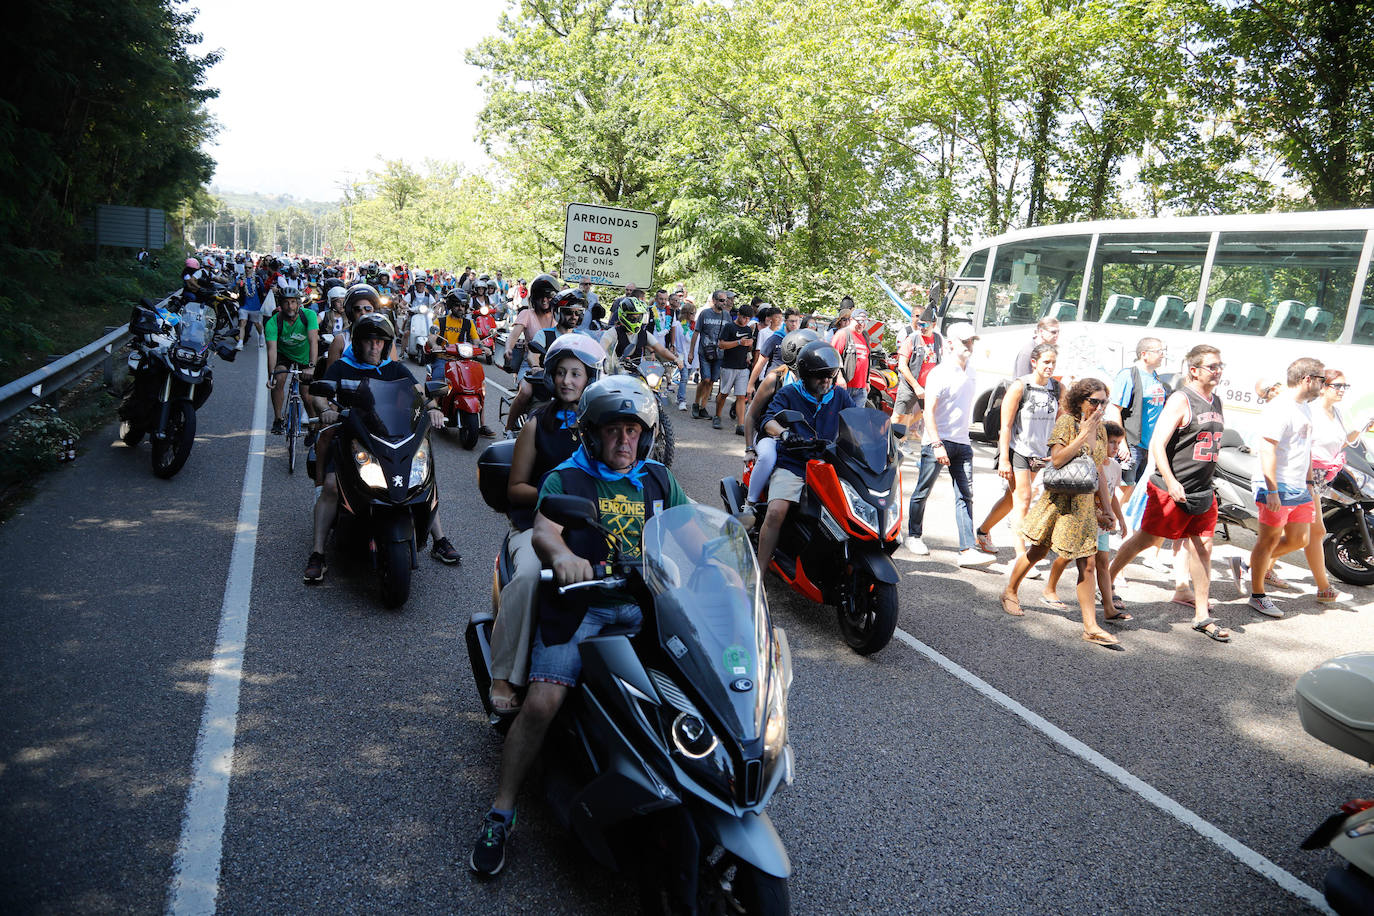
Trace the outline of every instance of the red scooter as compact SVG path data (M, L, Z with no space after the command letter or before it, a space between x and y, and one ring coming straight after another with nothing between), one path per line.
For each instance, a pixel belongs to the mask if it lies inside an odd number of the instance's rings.
M488 364L492 364L496 341L496 320L494 310L490 305L483 305L474 313L473 320L477 330L481 344L485 351L483 357Z
M443 352L447 360L445 368L445 380L449 386L448 391L440 400L440 407L446 418L446 426L458 428L460 445L465 449L472 450L478 441L485 398L485 372L477 358L482 351L490 358L486 348L466 342L446 345Z

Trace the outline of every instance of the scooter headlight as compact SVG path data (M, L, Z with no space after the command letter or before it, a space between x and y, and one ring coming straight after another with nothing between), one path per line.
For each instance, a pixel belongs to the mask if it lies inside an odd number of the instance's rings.
M479 313L484 316L488 315L492 312L488 306L483 306L479 309Z
M361 448L357 448L353 453L353 457L358 468L360 478L364 484L374 489L387 490L386 476L380 466L369 452Z
M458 357L465 359L471 359L474 353L473 346L469 343L460 343L457 348Z
M391 302L391 298L384 295L380 297L380 302L383 307L389 306Z
M700 759L710 754L719 744L718 739L703 720L692 712L681 712L673 721L670 731L674 745L679 752L692 759Z
M422 486L427 478L429 466L427 447L423 446L417 450L412 461L408 485L409 489Z
M656 390L661 380L661 375L656 372L650 372L645 375L645 381L648 387Z
M881 533L882 527L877 508L865 500L855 487L846 480L841 479L840 483L851 511L861 523L875 534Z

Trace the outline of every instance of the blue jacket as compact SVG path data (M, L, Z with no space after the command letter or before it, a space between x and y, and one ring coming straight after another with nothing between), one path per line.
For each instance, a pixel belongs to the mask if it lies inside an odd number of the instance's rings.
M782 410L797 410L815 430L819 438L834 441L838 434L838 419L841 411L855 406L847 388L835 387L819 402L806 391L799 379L785 386L775 394L764 414L763 424L771 420ZM803 457L780 447L778 454L776 467L784 468L801 475L804 468Z

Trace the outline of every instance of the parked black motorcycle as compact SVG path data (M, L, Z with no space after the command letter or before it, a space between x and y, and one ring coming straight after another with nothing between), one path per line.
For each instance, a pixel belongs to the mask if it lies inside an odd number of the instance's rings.
M905 434L904 426L891 424L889 415L872 408L851 408L841 411L838 436L834 443L818 439L798 411L782 411L774 417L788 432L779 447L809 455L801 499L788 514L770 567L796 592L817 603L835 605L840 629L847 644L859 654L869 655L885 647L894 632L898 615L897 572L890 555L899 545L903 503L895 440ZM738 515L745 510L748 474L741 480L729 476L721 481L721 497L727 510Z
M437 490L430 457L429 422L422 408L424 399L412 381L365 379L312 382L310 394L329 399L340 407L340 421L331 443L339 492L339 510L334 531L336 545L345 550L366 551L379 575L383 605L395 609L407 601L418 550L424 547L437 503ZM426 385L427 394L434 395L447 389L443 382L431 382Z
M787 853L764 809L781 783L792 781L786 705L792 666L784 633L772 626L748 536L740 522L717 509L690 503L655 514L643 527L641 566L614 554L593 580L559 588L559 594L610 587L634 591L645 618L637 635L614 627L580 644L583 678L550 729L543 754L549 765L546 787L553 812L599 862L640 876L646 912L781 914L789 912ZM479 612L467 627L468 649L478 693L489 714L491 612ZM546 496L541 510L563 526L601 528L594 504L578 496Z
M1374 461L1362 442L1344 449L1346 464L1327 481L1319 483L1317 492L1321 500L1320 510L1327 533L1323 546L1327 570L1341 580L1354 585L1374 585ZM1228 429L1223 434L1214 481L1217 493L1219 519L1226 524L1236 524L1254 531L1258 531L1258 515L1251 487L1252 473L1259 459L1245 445L1238 432Z
M145 299L133 308L129 329L134 336L128 362L130 370L119 412L121 440L133 448L148 434L152 443L152 472L162 479L172 478L184 465L194 444L197 411L211 395L213 371L208 365L213 339L208 328L213 313L197 302L183 305L180 314L162 309ZM221 359L233 361L237 353L232 345L220 345L215 350Z

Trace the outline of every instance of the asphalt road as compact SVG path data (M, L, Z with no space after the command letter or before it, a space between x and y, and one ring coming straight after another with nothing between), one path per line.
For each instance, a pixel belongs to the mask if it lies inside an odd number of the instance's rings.
M792 857L795 913L1063 912L1290 913L1310 910L1298 894L1318 886L1334 855L1302 852L1297 844L1341 800L1369 793L1368 768L1306 736L1298 722L1291 689L1298 674L1329 656L1370 646L1371 590L1360 589L1344 607L1316 605L1305 569L1284 568L1304 593L1280 601L1291 613L1277 622L1250 615L1216 566L1217 617L1236 634L1226 646L1192 633L1152 569L1133 565L1123 592L1138 620L1121 628L1127 652L1112 653L1079 641L1076 613L1036 610L1037 582L1022 589L1027 618L1012 620L999 610L1000 571L956 569L949 484L940 481L927 516L931 558L902 565L900 637L874 658L859 658L842 645L831 613L769 585L773 614L789 633L797 673L789 706L798 780L769 809ZM457 568L422 557L410 602L398 613L380 609L369 574L333 562L325 583L309 589L299 579L309 549L312 488L302 474L287 476L281 440L268 437L217 902L220 913L601 913L629 908L630 884L592 864L550 820L536 782L525 792L508 868L496 882L475 882L465 868L469 846L493 791L500 749L471 684L462 632L470 613L489 604L491 560L505 523L482 504L475 488L476 456L449 440L436 446L444 528L465 557ZM79 461L42 481L35 499L0 529L4 653L0 653L0 906L6 913L155 912L166 908L238 517L261 367L251 346L234 365L220 364L188 467L169 483L150 476L147 445L127 450L110 427L86 441ZM690 496L715 504L720 476L739 470L740 439L674 411L679 446L674 470ZM999 486L980 450L978 513Z

